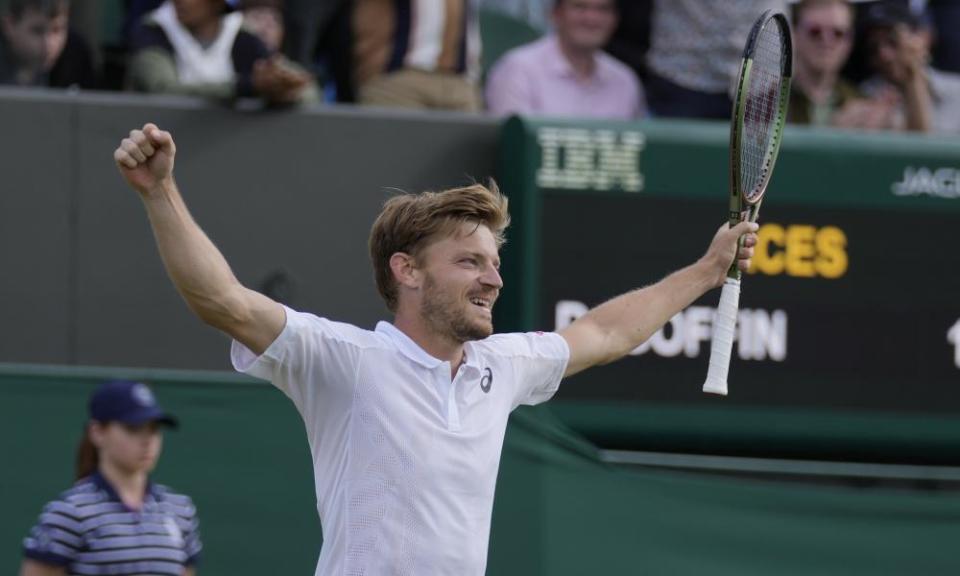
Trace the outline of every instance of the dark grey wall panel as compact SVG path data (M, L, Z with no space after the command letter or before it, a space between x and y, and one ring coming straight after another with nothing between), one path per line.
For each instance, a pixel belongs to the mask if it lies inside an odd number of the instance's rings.
M60 324L52 324L52 313L31 325L33 312L21 309L6 322L0 361L227 369L227 339L194 319L176 294L162 269L144 212L135 194L126 187L113 164L112 151L129 130L151 120L174 133L178 147L176 176L194 216L223 251L243 283L258 289L279 273L288 280L277 293L295 307L366 326L388 316L375 290L366 248L368 229L392 187L409 191L458 185L492 176L498 129L495 121L461 115L401 113L355 109L323 108L298 112L250 112L207 107L187 99L146 99L120 95L90 95L30 103L40 114L63 113L63 121L29 125L17 131L18 165L42 168L49 185L31 181L34 169L22 168L3 182L12 191L27 186L64 191L59 205L42 209L42 222L22 218L18 225L45 239L44 251L60 250L59 281L43 280L44 285L63 286L75 272L74 291L36 296L34 310L59 307ZM60 347L9 348L5 341L26 328L64 340ZM31 150L47 146L57 137L65 140L52 163ZM5 281L3 290L34 292L39 281L23 280ZM7 126L7 101L0 95L0 125ZM32 257L20 257L18 267L37 266ZM67 237L69 223L76 221L76 241ZM4 252L4 269L14 259ZM19 276L41 278L34 271Z
M75 186L73 169L76 150L73 144L75 133L72 129L72 106L61 97L50 97L44 94L7 89L0 93L0 358L25 362L70 361L71 324L70 289L73 282L71 257L72 243L71 191Z

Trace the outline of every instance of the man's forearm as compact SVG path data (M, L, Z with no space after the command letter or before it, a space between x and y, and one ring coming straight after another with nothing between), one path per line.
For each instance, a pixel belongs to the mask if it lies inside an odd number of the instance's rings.
M192 218L173 180L163 181L158 190L142 196L162 260L169 276L177 289L193 312L205 322L219 328L230 325L243 310L240 293L243 289L221 253Z
M715 285L716 277L712 267L702 260L687 267L678 270L655 284L623 294L593 309L579 320L593 324L594 329L603 336L608 354L601 363L611 362L626 355L649 338L676 314L691 304Z

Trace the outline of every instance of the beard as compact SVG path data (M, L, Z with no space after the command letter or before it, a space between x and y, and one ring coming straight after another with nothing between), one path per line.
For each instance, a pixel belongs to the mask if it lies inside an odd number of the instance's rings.
M471 320L468 316L463 303L455 296L440 289L432 277L427 276L424 285L424 294L421 315L433 331L458 343L483 339L491 335L493 330L491 322L480 320Z

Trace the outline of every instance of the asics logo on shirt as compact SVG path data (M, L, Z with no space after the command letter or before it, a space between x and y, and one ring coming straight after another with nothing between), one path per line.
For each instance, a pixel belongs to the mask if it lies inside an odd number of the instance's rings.
M481 377L480 386L484 393L489 393L492 386L493 376L491 368L487 367L483 369L484 374L482 378Z

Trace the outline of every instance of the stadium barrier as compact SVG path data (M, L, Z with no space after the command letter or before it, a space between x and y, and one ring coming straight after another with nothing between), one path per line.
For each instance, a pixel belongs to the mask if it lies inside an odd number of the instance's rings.
M497 575L668 574L688 575L797 574L950 574L960 570L960 562L952 548L960 518L960 491L949 490L918 493L898 488L807 485L703 473L620 467L605 461L596 447L573 432L547 406L518 409L512 416L504 448L494 512L488 573ZM150 380L163 406L181 419L181 429L165 434L165 449L154 479L191 495L198 507L205 547L201 573L208 576L312 573L321 541L316 513L309 452L298 414L282 393L261 382L227 373L12 365L0 365L0 419L6 432L0 436L0 571L16 574L20 543L44 504L70 483L74 448L82 430L86 397L97 382L111 377Z

